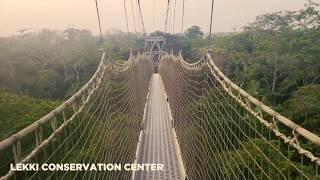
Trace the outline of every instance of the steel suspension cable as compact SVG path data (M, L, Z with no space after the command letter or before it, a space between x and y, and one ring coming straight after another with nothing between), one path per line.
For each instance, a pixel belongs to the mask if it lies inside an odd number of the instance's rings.
M165 22L164 33L167 33L167 31L168 19L170 7L170 0L167 1L167 6L166 15Z
M155 9L155 0L153 0L152 4L153 2L153 11L152 9L153 15L153 25L156 31L157 28L156 27L155 11L156 7Z
M129 26L128 17L126 4L126 0L124 0L124 4L125 16L127 30L128 36L129 34Z
M174 34L175 32L175 28L176 14L176 10L177 0L174 0L174 10L173 23L173 29L172 33Z
M131 1L131 8L133 19L133 21L135 33L137 33L136 22L135 15L134 11L133 0L129 0Z
M171 8L169 8L168 23L168 33L171 34L171 30L172 20L172 5L171 7L172 1L170 1L170 5L168 6Z
M138 0L138 5L140 17L142 26L143 35L147 34L146 33L146 31L144 23L142 11L141 6L140 0Z
M184 22L185 7L185 0L183 0L182 7L182 14L181 27L181 36L183 36Z
M209 49L211 49L212 39L212 30L213 18L214 4L215 0L211 0L211 9L210 24L209 39Z
M100 36L100 41L101 45L103 42L103 38L101 24L100 15L99 8L97 0L95 0L96 10L98 21Z

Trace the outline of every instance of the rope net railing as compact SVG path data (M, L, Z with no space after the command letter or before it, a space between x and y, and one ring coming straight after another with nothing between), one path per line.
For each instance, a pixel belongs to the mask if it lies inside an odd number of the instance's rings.
M91 164L106 163L121 164L134 163L136 150L139 139L140 125L143 118L143 114L149 83L153 70L150 61L143 56L139 55L136 57L130 56L129 60L124 64L120 64L103 54L101 62L96 72L87 84L68 100L52 112L16 134L0 142L0 179L116 179L130 179L132 174L130 171L108 171L108 167L103 166L102 171L89 170L73 171L59 170L61 164L76 163ZM18 163L28 163L53 164L57 165L55 171L10 171L10 164L16 165Z
M181 55L177 57L172 54L163 56L160 62L159 72L163 80L168 97L172 115L188 179L219 179L320 179L319 172L320 161L319 156L320 138L269 108L240 88L226 77L213 62L209 53L196 64L189 64L182 59Z

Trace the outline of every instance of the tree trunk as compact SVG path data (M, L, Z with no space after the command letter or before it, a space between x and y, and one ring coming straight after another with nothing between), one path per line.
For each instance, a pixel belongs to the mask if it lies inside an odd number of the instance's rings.
M271 91L272 99L273 106L275 103L275 95L274 97L275 93L276 87L278 77L277 76L278 72L277 63L275 59L273 61L273 72L272 87Z

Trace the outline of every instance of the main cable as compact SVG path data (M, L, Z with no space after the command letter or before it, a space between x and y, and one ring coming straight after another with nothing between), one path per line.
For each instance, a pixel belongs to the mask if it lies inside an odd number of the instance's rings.
M137 33L136 23L134 9L133 4L133 0L131 0L131 6L133 18L134 28L135 29L135 33Z
M210 27L210 31L209 34L210 32L209 37L209 49L211 49L212 37L212 31L213 17L214 3L216 1L212 0L211 11Z
M102 45L103 41L102 30L101 25L100 14L98 5L97 0L95 0L96 8L97 15L99 27L100 35L100 42Z
M145 27L143 19L142 11L141 7L140 0L138 0L138 4L140 15L142 26L143 35L147 34L146 33Z
M171 7L172 1L170 1L169 9L168 22L168 26L167 30L168 28L168 33L171 34L171 25L172 19L171 21L172 17L172 5Z
M168 32L167 31L168 18L170 5L170 0L168 0L167 8L165 22L165 26L164 33Z
M155 15L155 0L153 0L153 25L156 31Z
M182 14L182 18L181 31L181 36L183 36L184 20L185 6L185 0L183 0L183 5Z
M175 28L176 14L176 10L177 0L175 0L174 5L174 10L173 23L173 33L172 31L173 35L175 32Z
M128 35L129 35L129 28L128 17L126 5L126 0L124 0L124 7L125 13L126 23Z

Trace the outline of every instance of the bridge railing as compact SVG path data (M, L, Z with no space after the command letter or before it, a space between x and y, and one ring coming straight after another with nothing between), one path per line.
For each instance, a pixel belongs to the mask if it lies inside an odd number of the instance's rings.
M300 146L299 140L299 136L302 136L306 140L310 142L320 148L320 137L297 124L292 121L286 117L280 114L252 96L230 80L230 79L223 74L215 63L212 59L210 54L207 54L207 56L211 72L227 92L244 108L257 118L263 124L269 129L275 133L277 137L281 138L284 142L289 144L293 147L298 150L299 153L304 155L311 159L311 161L317 163L320 167L320 158L314 156L311 152L304 149ZM291 135L287 135L281 132L277 125L279 123L283 124L291 130ZM268 116L263 117L265 113ZM268 119L265 118L268 117Z
M106 59L106 55L107 54L103 53L102 58L98 67L96 71L89 81L76 93L66 101L54 110L45 116L38 120L33 123L19 132L16 133L0 142L0 147L1 155L7 154L7 157L1 156L1 166L5 166L7 162L8 163L12 163L13 165L17 163L23 163L27 162L32 158L38 154L40 149L48 144L52 140L56 134L61 132L61 130L67 126L82 109L84 105L88 102L91 96L96 89L101 83L101 79L104 75L105 71ZM51 133L43 132L44 126L50 126ZM74 114L69 118L67 117L67 113L70 112L70 108L72 108ZM4 178L10 177L14 172L9 172ZM58 121L61 117L64 121ZM10 169L0 169L7 171ZM22 147L28 147L27 150ZM2 151L7 150L7 153ZM5 163L5 158L8 158ZM27 142L23 142L25 139ZM45 129L48 131L48 128Z
M13 168L18 163L73 163L80 162L84 163L95 162L99 163L100 159L114 159L115 162L134 160L135 146L137 145L140 128L139 125L142 119L144 102L147 94L147 89L152 71L152 64L143 56L139 55L135 57L131 54L129 60L122 64L114 61L104 53L103 54L100 63L96 71L89 81L75 94L57 108L42 118L36 121L21 131L16 133L0 142L0 179L17 178L25 178L34 179L47 177L54 178L60 178L69 176L74 178L82 176L85 177L92 177L92 173L84 173L67 174L67 172L51 172L47 173L39 171L25 172L10 171L10 164ZM128 173L118 174L97 173L93 176L106 177L112 176L121 178L132 174ZM112 148L116 142L115 138L122 142L118 143L116 147L122 147L122 149ZM116 159L116 150L122 157ZM105 142L109 146L104 146Z
M181 55L177 57L168 54L161 59L159 71L164 82L166 91L168 95L179 143L181 147L183 160L185 164L187 175L190 179L293 179L297 178L308 179L315 179L320 178L319 171L320 160L317 156L320 141L319 137L276 112L243 90L224 75L216 65L209 54L196 63L189 63L184 60Z

